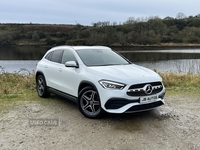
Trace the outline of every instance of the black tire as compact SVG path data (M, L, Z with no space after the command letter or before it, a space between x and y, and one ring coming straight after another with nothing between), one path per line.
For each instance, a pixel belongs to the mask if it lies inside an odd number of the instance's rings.
M78 107L81 113L85 116L89 118L92 118L93 119L102 117L104 113L104 111L101 107L100 98L97 90L89 86L84 88L80 91L78 98Z
M49 96L50 94L47 90L46 82L44 76L43 75L39 75L36 80L36 86L37 92L39 96L45 98Z

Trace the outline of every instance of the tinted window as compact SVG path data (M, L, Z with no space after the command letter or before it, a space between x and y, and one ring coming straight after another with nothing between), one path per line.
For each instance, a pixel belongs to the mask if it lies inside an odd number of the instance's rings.
M92 49L88 50L77 50L77 52L80 57L86 66L96 66L113 65L124 65L129 64L129 62L121 56L115 52L111 50L104 49L100 49L94 50L96 49L91 50Z
M53 53L51 57L51 61L59 63L61 62L61 58L63 53L63 50L55 50L57 51L53 51Z
M52 55L52 52L51 52L49 53L44 57L48 60L50 60Z
M72 52L71 52L67 50L65 50L63 54L62 60L61 63L64 64L68 61L75 61L76 63L76 59Z

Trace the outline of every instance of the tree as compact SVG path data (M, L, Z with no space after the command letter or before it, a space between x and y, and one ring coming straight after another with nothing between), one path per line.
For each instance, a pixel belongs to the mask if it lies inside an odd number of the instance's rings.
M174 20L174 18L169 16L168 16L163 19L164 20Z
M177 20L178 19L182 19L186 18L185 14L180 12L176 15Z
M128 20L123 24L132 24L136 23L135 18L133 17L129 17Z
M157 19L150 19L147 23L149 29L147 30L152 30L156 33L154 34L160 34L161 36L165 34L166 30L166 26L160 18L155 18Z

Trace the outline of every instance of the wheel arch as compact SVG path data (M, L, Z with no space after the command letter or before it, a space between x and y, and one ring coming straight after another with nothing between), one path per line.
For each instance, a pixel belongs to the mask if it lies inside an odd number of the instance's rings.
M42 71L37 71L35 75L36 80L39 75L43 75L45 77Z
M35 80L37 80L37 78L40 74L41 75L44 77L46 83L46 79L44 74L42 73L44 72L38 71L37 71L35 75Z
M89 81L83 80L85 81L81 81L79 85L78 92L78 96L79 94L83 88L88 87L86 86L91 86L93 88L97 91L98 91L94 83L93 83Z
M37 92L39 96L43 98L46 98L50 95L50 91L49 93L48 88L45 77L43 73L39 71L37 71L35 75L36 87ZM41 80L39 81L41 82L42 79L43 81L43 83L40 83L37 81ZM41 87L42 84L42 89ZM41 92L42 90L42 94Z
M95 84L89 81L82 81L79 86L78 91L78 103L77 101L78 107L81 113L85 116L89 118L95 119L100 118L105 115L106 112L105 111L102 107L99 93ZM91 89L96 91L97 94L99 98L99 107L97 111L96 112L95 110L95 115L88 114L86 110L84 110L83 102L80 101L83 101L81 97L82 97L82 93L83 95L88 89L91 93L90 89L91 91ZM92 103L91 105L93 105ZM97 112L97 115L96 113Z

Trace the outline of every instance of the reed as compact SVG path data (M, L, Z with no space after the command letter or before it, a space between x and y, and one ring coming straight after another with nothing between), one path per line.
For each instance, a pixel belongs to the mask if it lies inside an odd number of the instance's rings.
M192 74L190 73L195 74L199 74L200 72L200 60L198 59L192 59L185 61L181 61L181 59L178 63L178 61L175 61L175 66L177 69L179 73L185 73ZM195 52L194 55L195 57Z
M181 73L174 73L171 72L167 73L159 73L163 80L163 82L166 88L180 88L184 89L193 88L199 88L200 90L200 74L193 74L189 73L185 74Z
M9 73L5 72L4 68L0 67L0 95L7 94L22 94L24 91L29 90L34 90L35 88L35 86L34 73L31 73L25 69L22 69L18 72L13 73Z

